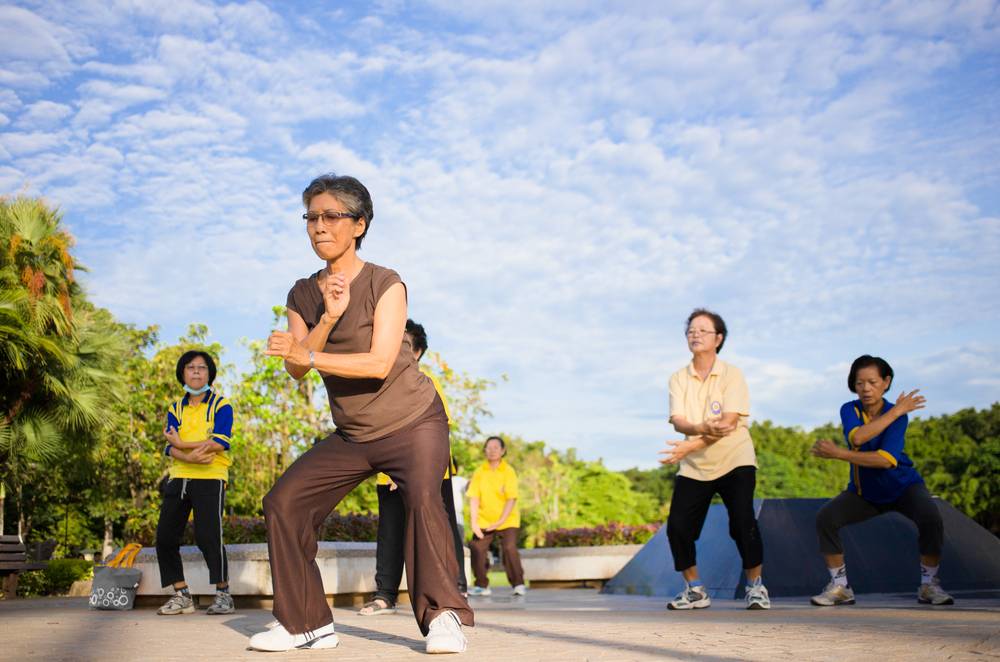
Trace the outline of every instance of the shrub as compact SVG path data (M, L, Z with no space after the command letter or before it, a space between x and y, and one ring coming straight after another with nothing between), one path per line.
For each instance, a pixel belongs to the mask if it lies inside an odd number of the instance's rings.
M659 529L659 525L654 524L634 525L626 525L616 522L610 522L606 524L593 527L556 529L545 534L545 547L593 546L627 544L642 544L648 541Z
M370 512L342 514L332 512L320 526L317 539L324 541L372 542L376 540L378 517ZM231 516L223 519L223 539L226 544L255 543L263 543L267 542L265 522L263 516L249 517ZM193 523L189 522L183 540L184 544L195 545Z
M94 563L81 559L55 559L50 561L45 569L27 572L20 575L17 594L23 597L28 597L50 595L60 595L68 592L74 581L92 579Z

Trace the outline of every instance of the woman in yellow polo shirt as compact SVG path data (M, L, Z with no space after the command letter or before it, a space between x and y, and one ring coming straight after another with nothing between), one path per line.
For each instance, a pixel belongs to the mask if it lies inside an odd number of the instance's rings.
M770 603L768 593L762 582L763 547L753 508L753 500L756 478L756 456L747 425L749 413L749 392L741 371L717 358L727 337L727 328L720 315L704 309L695 309L688 318L686 334L693 361L672 375L670 382L670 421L676 431L685 435L685 440L669 443L662 464L679 464L667 525L667 532L676 570L683 574L686 588L668 604L668 609L696 609L708 607L711 601L699 577L695 555L695 543L701 532L712 498L719 493L727 509L730 533L740 553L746 578L746 603L748 609L769 609Z
M499 535L506 574L515 595L525 595L527 591L517 545L520 522L519 510L517 506L518 492L516 471L502 459L506 452L504 439L494 436L487 439L484 445L486 460L474 473L467 490L470 501L470 524L474 535L470 542L471 559L476 585L470 588L469 594L473 596L486 596L491 594L487 572L489 548L494 537Z
M179 548L190 514L194 512L195 538L208 566L210 579L217 587L216 599L208 609L207 614L229 614L235 610L228 588L228 566L222 531L222 521L228 477L230 440L233 421L233 409L229 402L211 389L217 372L214 360L207 352L194 350L183 353L176 364L176 377L187 393L169 407L164 434L167 442L164 451L172 460L168 480L164 488L156 535L157 557L162 587L172 586L176 592L157 612L161 615L191 614L196 609L185 580Z

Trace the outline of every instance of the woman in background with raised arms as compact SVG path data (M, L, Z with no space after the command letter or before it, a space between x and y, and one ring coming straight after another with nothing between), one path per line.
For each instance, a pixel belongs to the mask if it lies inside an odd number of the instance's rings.
M894 405L883 397L892 385L894 371L883 358L864 355L853 361L848 377L848 389L859 397L842 405L840 413L847 448L825 439L817 441L811 452L820 458L841 460L850 463L850 477L848 487L819 511L816 522L819 544L831 578L824 591L810 600L817 606L850 605L856 600L849 584L839 531L842 527L861 522L890 511L899 512L914 522L918 530L921 582L917 592L918 603L949 606L955 601L940 586L937 575L942 553L944 535L942 518L923 480L904 450L908 413L923 408L925 400L917 391L901 392Z
M381 470L398 485L406 507L405 566L413 611L430 653L462 653L467 645L461 625L473 626L473 612L457 588L457 568L451 530L441 496L441 480L449 464L448 420L432 382L418 370L411 346L404 336L407 308L406 288L396 272L361 260L356 253L371 226L373 211L370 193L356 178L329 174L315 178L303 192L305 227L315 254L325 262L325 268L295 283L287 299L288 332L275 331L269 338L266 354L284 357L287 372L298 380L315 368L323 377L337 431L308 450L286 470L263 500L274 594L273 613L280 625L251 637L251 648L279 652L295 648L333 648L338 642L315 556L317 551L316 529L342 498L365 479Z

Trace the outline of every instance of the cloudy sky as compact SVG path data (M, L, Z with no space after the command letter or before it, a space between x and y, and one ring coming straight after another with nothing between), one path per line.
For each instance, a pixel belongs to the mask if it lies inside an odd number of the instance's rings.
M731 332L721 357L742 367L750 384L754 418L807 427L832 420L846 398L846 367L859 353L878 353L893 362L900 388L923 388L931 415L1000 401L1000 5L989 1L729 2L295 2L215 4L193 0L110 0L103 2L22 2L0 5L0 193L40 194L59 206L76 237L90 295L126 322L161 325L164 339L173 340L192 322L205 322L236 363L246 359L238 339L266 337L272 313L294 280L319 268L300 221L300 190L320 171L354 174L373 192L375 218L361 257L399 270L410 289L410 314L429 329L430 343L455 367L481 377L509 376L488 398L496 417L487 427L546 441L617 468L652 465L667 436L667 379L688 360L683 321L694 306L708 306L724 314Z

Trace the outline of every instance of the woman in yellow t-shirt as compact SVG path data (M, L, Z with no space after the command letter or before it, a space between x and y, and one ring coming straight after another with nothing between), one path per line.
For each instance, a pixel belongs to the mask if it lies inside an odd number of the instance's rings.
M486 596L491 594L488 577L488 551L494 536L499 536L503 557L504 568L515 595L525 596L527 590L517 546L520 523L520 517L517 505L518 493L516 471L502 459L506 452L504 439L494 436L487 439L484 445L486 460L474 473L467 490L470 501L470 524L474 535L470 542L471 558L476 585L469 589L469 596Z
M683 574L686 588L668 604L668 609L696 609L708 607L711 601L699 577L695 555L695 547L714 495L720 494L728 512L730 533L740 553L746 578L746 603L748 609L769 609L770 599L761 579L763 548L753 506L753 498L756 480L756 456L747 425L749 413L749 393L741 370L717 358L729 333L721 316L705 309L697 309L688 317L686 335L693 361L672 375L670 382L670 421L676 431L686 436L683 441L669 442L662 464L679 464L667 525L667 533L676 570Z

